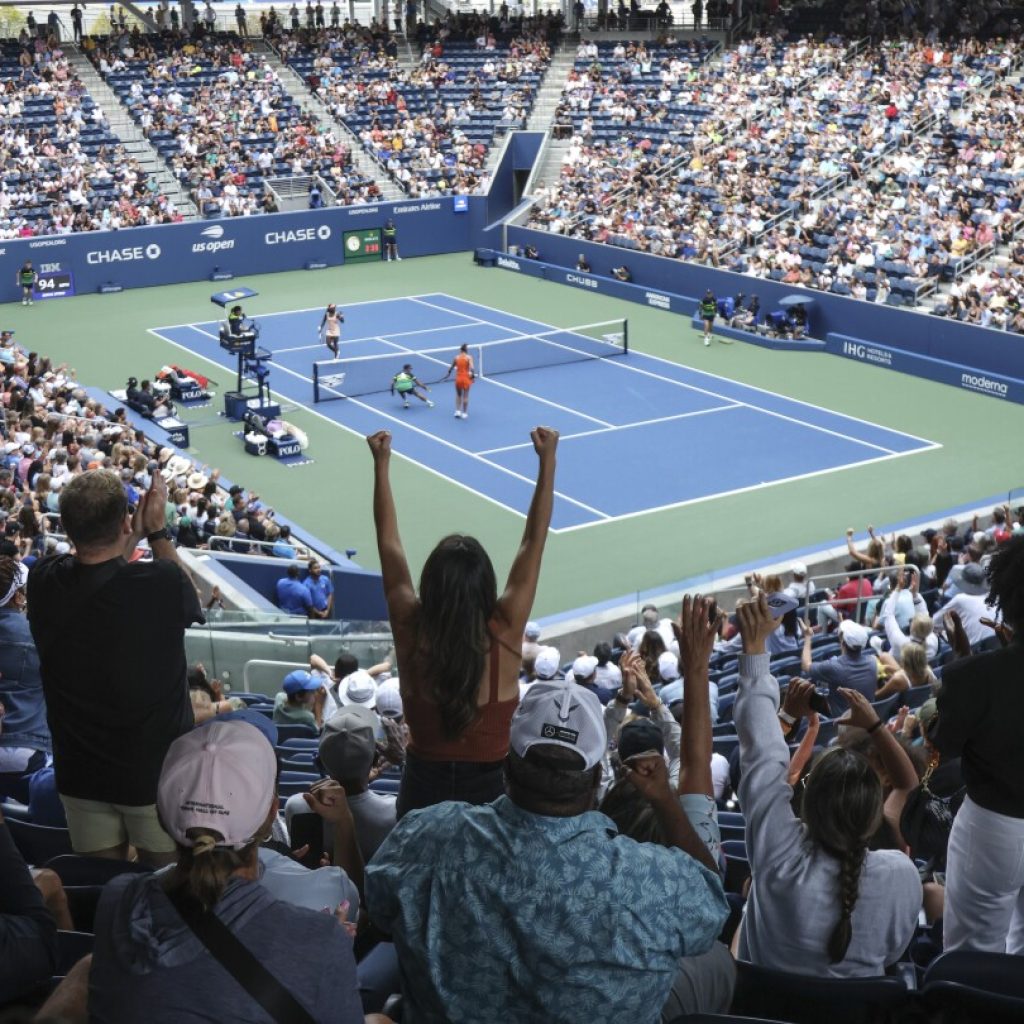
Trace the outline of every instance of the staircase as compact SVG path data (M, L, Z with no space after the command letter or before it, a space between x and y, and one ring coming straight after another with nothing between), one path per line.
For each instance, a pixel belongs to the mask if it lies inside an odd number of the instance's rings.
M576 45L562 43L554 54L546 72L541 81L527 125L527 130L536 131L545 131L550 128L554 113L559 104L563 88L576 59Z
M155 179L162 193L170 198L179 212L187 219L198 218L198 210L188 194L170 171L167 164L146 138L127 110L88 60L73 43L67 42L61 46L90 95L103 111L112 131L119 137L128 156L136 159L145 172Z
M311 113L320 121L330 126L335 135L347 144L351 154L353 168L362 175L374 180L380 190L382 203L400 201L406 197L382 167L367 154L360 139L342 122L334 117L328 109L294 70L281 60L277 53L261 41L252 48L265 56L267 63L275 69L284 87L304 110Z

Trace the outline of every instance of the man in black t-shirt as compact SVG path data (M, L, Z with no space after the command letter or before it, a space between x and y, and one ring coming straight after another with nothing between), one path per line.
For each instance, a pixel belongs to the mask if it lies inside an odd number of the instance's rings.
M98 469L74 478L61 492L60 516L76 553L42 558L32 568L28 582L28 618L38 652L52 738L57 787L66 810L72 845L76 853L123 858L135 846L141 860L157 866L175 860L175 846L158 823L155 807L157 783L163 759L172 741L194 725L188 692L184 629L203 620L196 591L180 562L165 525L167 487L157 472L134 518L129 515L126 494L116 474ZM153 562L131 563L127 560L145 536L153 553Z

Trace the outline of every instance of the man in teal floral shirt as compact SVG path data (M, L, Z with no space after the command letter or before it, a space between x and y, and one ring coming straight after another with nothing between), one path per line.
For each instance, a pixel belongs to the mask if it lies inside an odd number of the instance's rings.
M366 870L365 896L372 921L394 939L401 968L405 1023L445 1020L455 1024L493 1020L509 1024L618 1021L654 1024L671 996L673 1012L721 1012L728 1007L734 967L725 948L715 942L729 911L715 863L691 826L669 784L664 758L639 755L628 766L631 780L655 808L668 845L642 844L617 834L612 820L593 809L601 775L601 757L607 745L601 705L594 693L563 683L536 683L525 696L513 718L506 770L506 795L486 806L446 803L410 813L399 822Z

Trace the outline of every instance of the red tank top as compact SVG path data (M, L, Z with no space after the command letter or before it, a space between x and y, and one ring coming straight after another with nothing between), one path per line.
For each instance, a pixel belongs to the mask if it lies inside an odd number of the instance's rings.
M458 738L448 739L442 730L441 713L437 704L422 694L412 692L404 696L404 711L410 734L409 750L421 760L490 763L502 760L508 752L511 719L519 702L518 692L511 700L499 701L499 643L492 635L489 661L488 684L489 690L487 703L479 706L477 716Z

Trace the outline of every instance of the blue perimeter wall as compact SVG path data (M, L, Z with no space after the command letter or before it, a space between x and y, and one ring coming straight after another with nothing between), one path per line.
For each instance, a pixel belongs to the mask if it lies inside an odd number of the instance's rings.
M507 229L507 248L519 251L529 243L536 247L540 258L537 262L510 255L498 257L499 267L682 314L691 318L700 298L709 287L719 298L740 293L759 295L764 312L771 311L782 297L799 293L807 295L810 335L825 341L828 352L1024 404L1024 336L972 326L957 321L800 288L722 270L510 225ZM611 268L626 264L632 273L632 284L624 284L611 277ZM582 252L593 269L586 275L573 270Z
M31 260L38 271L71 272L76 294L95 292L108 283L133 288L207 280L216 272L230 272L234 277L303 269L310 261L333 266L344 264L344 233L350 231L381 228L388 217L395 219L399 248L404 258L472 250L477 245L500 244L501 221L514 206L514 171L531 168L544 133L513 133L493 177L492 188L487 196L462 197L469 209L456 213L454 196L249 217L195 221L182 224L0 241L0 303L21 299L15 276L25 260Z

